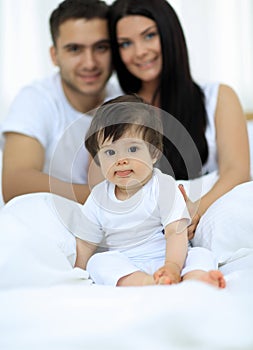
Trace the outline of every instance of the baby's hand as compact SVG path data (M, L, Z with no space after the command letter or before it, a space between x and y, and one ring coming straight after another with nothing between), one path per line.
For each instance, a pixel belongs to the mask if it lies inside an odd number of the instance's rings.
M154 279L156 284L175 284L180 282L181 281L180 270L179 266L176 264L172 262L169 262L167 263L156 271L153 276Z

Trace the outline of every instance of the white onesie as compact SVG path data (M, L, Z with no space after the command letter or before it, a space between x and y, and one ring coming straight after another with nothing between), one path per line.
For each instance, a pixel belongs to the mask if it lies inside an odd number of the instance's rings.
M166 247L166 241L164 235L164 229L168 224L185 218L185 228L190 224L190 217L185 202L176 182L171 176L163 174L160 170L154 169L152 178L146 185L133 196L122 202L115 197L115 186L106 180L96 186L83 206L83 218L71 229L74 235L82 239L99 245L110 252L96 253L88 263L87 268L92 278L96 283L116 285L118 280L122 277L137 270L141 270L151 274L164 264ZM187 263L182 273L197 269L206 270L215 269L215 264L211 252L202 248L193 248L189 250Z

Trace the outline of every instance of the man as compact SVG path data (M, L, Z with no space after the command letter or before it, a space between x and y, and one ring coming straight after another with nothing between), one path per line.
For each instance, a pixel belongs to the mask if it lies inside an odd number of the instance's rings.
M64 0L52 13L50 19L50 27L53 44L50 50L52 61L59 68L58 72L49 78L34 83L22 89L12 104L9 114L3 123L1 129L2 136L4 141L2 182L3 196L5 202L18 195L37 192L51 192L83 203L90 192L87 183L88 164L88 154L83 145L84 136L91 120L90 111L98 106L105 100L121 94L120 89L115 80L114 85L109 79L112 73L110 44L107 23L108 7L103 1L85 0Z

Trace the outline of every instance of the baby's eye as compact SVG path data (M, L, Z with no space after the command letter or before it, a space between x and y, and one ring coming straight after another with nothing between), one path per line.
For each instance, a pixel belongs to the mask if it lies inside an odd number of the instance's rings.
M109 156L113 156L115 153L115 151L111 149L110 149L106 151L105 150L105 154Z
M136 146L132 146L129 148L129 152L133 153L137 152L137 147Z

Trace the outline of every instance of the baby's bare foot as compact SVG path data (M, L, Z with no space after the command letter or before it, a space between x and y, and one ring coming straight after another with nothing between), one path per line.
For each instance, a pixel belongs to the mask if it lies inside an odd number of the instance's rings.
M222 273L218 270L211 270L207 272L205 271L196 270L198 271L192 271L186 274L183 278L183 280L189 280L189 279L193 280L197 280L210 284L219 288L225 288L226 286L226 282L224 277Z
M219 288L225 288L226 286L225 278L224 277L222 273L218 270L211 270L203 274L203 276L199 279L201 280L204 282L205 282L218 287Z

